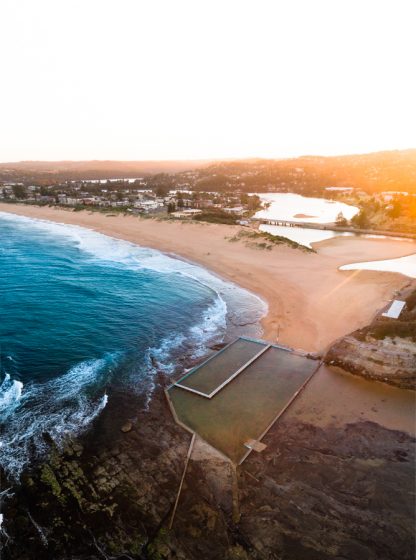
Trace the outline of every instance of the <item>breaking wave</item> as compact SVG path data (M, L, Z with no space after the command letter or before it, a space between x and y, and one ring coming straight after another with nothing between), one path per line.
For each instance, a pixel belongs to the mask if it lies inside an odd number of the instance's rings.
M81 434L104 409L108 400L105 389L113 381L122 382L136 392L146 395L148 404L153 390L157 372L171 376L189 359L196 359L204 355L212 343L222 341L226 333L256 335L260 333L259 321L266 311L266 304L256 296L198 266L158 251L113 238L81 227L28 218L0 212L1 218L12 222L26 234L28 226L46 234L46 241L59 239L83 252L82 262L99 262L100 266L136 271L146 270L190 280L208 288L213 294L203 301L210 301L205 309L199 309L193 322L191 313L189 322L172 327L172 333L149 338L147 344L142 344L139 338L136 350L112 352L99 359L81 361L67 371L52 379L38 380L31 373L26 377L20 375L19 362L7 356L0 377L0 464L8 475L16 480L33 459L44 455L49 449L51 440L60 448L68 438ZM68 276L61 283L67 287L78 281L78 276ZM94 292L90 290L84 297L94 297ZM82 289L90 287L87 282Z
M97 385L97 378L107 365L107 360L95 360L78 364L62 376L44 383L29 383L24 388L21 382L11 379L7 372L0 386L0 422L2 426L0 440L2 467L11 478L18 479L22 471L32 458L40 455L47 451L49 444L45 438L46 433L58 447L62 446L67 438L82 433L91 422L106 406L108 398L106 394L94 398L88 397L88 390Z
M220 305L231 330L238 329L241 334L244 329L244 334L259 335L261 331L259 324L260 319L267 313L267 303L256 295L229 281L225 281L208 270L204 268L172 255L165 254L157 250L140 246L127 241L114 238L80 226L58 223L0 212L0 217L18 223L34 226L46 232L69 240L82 251L103 262L108 262L110 266L118 265L131 270L140 270L145 269L164 274L173 274L189 278L209 288L216 294L217 298L223 301Z

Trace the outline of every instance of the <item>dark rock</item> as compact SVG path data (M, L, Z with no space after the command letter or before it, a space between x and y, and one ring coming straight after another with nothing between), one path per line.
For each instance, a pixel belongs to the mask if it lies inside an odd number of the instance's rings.
M138 413L137 425L128 438L116 427L108 439L96 437L108 426L114 426L113 415L103 416L102 424L79 442L71 444L72 453L53 451L47 462L35 468L5 504L5 527L11 538L1 556L7 560L54 560L114 558L205 560L414 560L414 532L415 512L411 495L415 488L413 472L414 458L414 440L407 434L390 430L370 422L358 422L340 427L321 428L290 419L275 424L264 439L267 449L261 454L251 454L238 473L239 522L234 514L235 498L232 489L232 474L229 463L217 457L192 454L172 529L167 530L191 436L173 421L162 391L156 390L149 409ZM47 539L46 547L28 511Z

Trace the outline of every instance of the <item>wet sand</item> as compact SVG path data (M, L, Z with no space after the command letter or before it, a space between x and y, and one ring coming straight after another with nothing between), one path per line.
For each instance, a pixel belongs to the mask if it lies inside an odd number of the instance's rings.
M265 338L275 342L279 331L279 342L295 348L300 348L310 351L323 351L336 339L369 323L377 311L384 307L397 291L410 282L408 278L397 274L365 271L338 271L339 266L353 262L392 258L413 254L416 250L416 243L388 239L340 238L316 244L317 255L283 245L275 246L271 251L262 249L255 243L242 240L229 242L238 232L247 230L239 226L160 220L127 216L108 216L103 213L85 211L75 212L61 208L0 204L0 210L30 217L83 226L108 235L160 250L192 261L257 294L268 303L269 309L262 322Z
M370 381L350 374L339 368L322 365L299 397L285 414L283 420L296 420L324 428L332 426L338 427L359 421L368 421L376 423L388 429L405 432L411 435L416 435L416 427L415 392L394 387L375 381Z

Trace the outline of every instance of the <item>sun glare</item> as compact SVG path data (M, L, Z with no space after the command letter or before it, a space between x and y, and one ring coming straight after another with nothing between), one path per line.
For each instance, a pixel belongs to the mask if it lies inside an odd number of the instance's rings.
M41 159L167 159L250 157L281 157L308 154L333 154L409 148L416 145L414 56L416 44L414 30L415 2L304 0L287 2L263 1L255 4L242 0L195 2L190 0L141 2L125 0L120 4L112 1L50 0L4 0L0 7L0 17L4 23L0 39L2 64L0 160Z

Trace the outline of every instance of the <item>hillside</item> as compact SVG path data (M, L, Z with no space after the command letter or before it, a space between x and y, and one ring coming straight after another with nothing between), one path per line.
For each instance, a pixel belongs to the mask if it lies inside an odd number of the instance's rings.
M209 186L220 188L222 184L229 182L234 183L242 180L244 190L273 190L277 188L281 190L293 190L310 194L319 194L325 186L352 187L371 193L387 191L402 191L416 193L416 149L411 150L383 152L367 154L330 157L310 156L305 156L293 159L275 160L252 160L215 163L204 170L205 179L201 180L201 189Z
M0 181L33 181L38 180L57 181L87 179L131 178L165 173L170 175L169 182L172 186L184 184L195 190L231 191L236 189L248 192L257 191L288 191L321 196L326 186L353 187L371 194L386 191L396 191L416 193L416 149L409 150L382 152L368 154L327 157L317 156L305 156L289 159L252 159L214 162L206 160L160 161L26 161L11 163L0 163ZM191 170L195 171L191 175L186 172Z
M349 372L366 378L385 382L398 387L416 390L416 355L415 351L416 333L416 284L411 282L411 286L405 289L400 296L407 304L399 319L385 319L382 314L378 314L369 326L360 329L338 340L330 349L325 358L326 363L338 366Z

